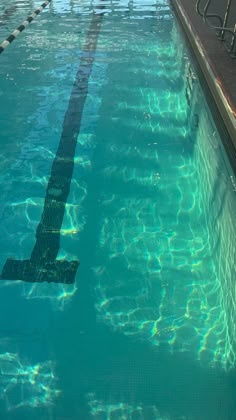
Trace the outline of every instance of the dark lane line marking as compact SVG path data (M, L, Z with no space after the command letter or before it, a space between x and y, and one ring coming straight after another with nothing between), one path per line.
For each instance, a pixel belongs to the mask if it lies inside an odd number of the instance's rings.
M78 71L72 89L68 107L64 119L62 132L60 141L56 155L52 165L51 173L47 188L42 216L36 232L36 243L33 249L30 260L25 260L21 261L8 258L4 266L0 278L7 280L21 280L29 282L40 282L44 281L62 283L74 283L76 272L79 265L78 261L55 260L57 256L60 246L60 231L65 211L65 207L69 194L74 165L74 158L78 135L79 135L83 111L88 91L88 82L92 70L98 37L103 19L104 12L98 14L94 14L89 28Z
M2 15L0 15L0 27L5 25L7 24L7 20L12 16L17 9L17 4L13 5L4 11Z
M41 13L41 12L51 1L52 0L47 0L28 17L26 19L23 23L9 35L0 45L0 54L5 51L5 50L16 38L26 27L28 24L32 22L37 15Z

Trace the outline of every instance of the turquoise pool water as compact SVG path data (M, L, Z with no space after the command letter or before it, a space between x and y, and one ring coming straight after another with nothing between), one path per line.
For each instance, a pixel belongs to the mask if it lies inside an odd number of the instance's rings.
M1 111L0 140L1 214L0 261L1 273L8 258L21 261L40 256L40 265L51 252L55 254L59 237L58 261L80 261L74 284L26 282L15 280L0 280L0 415L3 420L109 420L234 420L236 416L235 387L235 357L236 353L235 326L235 244L236 182L199 81L194 63L168 1L108 1L86 2L54 0L1 56L1 76L0 81ZM0 7L0 34L3 41L40 3L24 1L3 1ZM61 227L58 221L58 208L63 208L59 199L65 184L70 186ZM68 152L74 140L76 144L72 177L68 176L72 153ZM50 222L44 218L46 202L50 208ZM66 140L70 147L57 149ZM53 230L42 242L43 234ZM59 163L56 177L55 162Z

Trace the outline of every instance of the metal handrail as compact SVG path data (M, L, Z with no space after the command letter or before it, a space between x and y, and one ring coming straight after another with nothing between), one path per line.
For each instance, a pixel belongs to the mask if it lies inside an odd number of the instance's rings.
M226 27L227 25L230 12L231 5L232 1L230 0L228 0L228 1L225 14L224 18L223 27ZM222 35L222 41L224 38L224 32Z
M197 0L196 7L197 12L200 16L204 18L204 11L203 13L200 9L200 4L201 0ZM222 25L223 27L223 19L219 16L215 14L209 14L208 13L207 18L215 18L219 19L221 27Z
M211 2L211 0L207 0L207 1L203 10L203 13L200 9L200 4L201 0L197 0L196 7L197 13L202 17L203 17L204 22L212 29L219 31L219 36L220 40L224 41L225 39L225 33L230 33L232 36L230 47L227 51L232 54L236 55L236 51L234 51L234 49L236 42L236 24L233 29L226 27L228 20L229 17L232 0L228 0L228 1L224 18L224 21L220 16L213 14L208 14L208 10L210 6ZM219 19L221 26L217 26L213 25L208 22L208 19L213 17Z
M221 39L224 40L224 36L225 32L230 33L232 36L231 48L230 48L229 52L233 53L233 48L235 43L236 33L230 28L228 28L223 24L226 23L226 25L229 17L230 8L232 0L228 0L227 7L224 20L222 27L218 27L214 26L208 24L209 27L210 25L213 29L220 30L221 35ZM212 0L207 0L207 2L204 9L204 14L203 18L205 23L207 23L207 19L208 15L207 14L211 1Z

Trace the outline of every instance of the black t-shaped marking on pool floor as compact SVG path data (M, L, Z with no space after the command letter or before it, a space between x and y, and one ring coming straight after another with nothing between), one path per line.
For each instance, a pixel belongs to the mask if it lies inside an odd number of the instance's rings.
M75 150L80 129L83 111L84 106L88 91L88 81L92 70L98 37L104 13L98 14L94 14L89 28L79 68L76 76L71 94L67 111L64 118L63 128L59 145L55 158L52 165L51 175L48 183L42 216L36 232L36 243L33 249L30 260L25 260L21 261L8 258L5 264L0 278L7 280L21 280L29 282L42 282L44 281L62 283L74 283L76 272L79 265L78 261L55 260L57 256L60 246L60 231L64 216L66 204L70 190L71 179L73 174ZM104 5L98 8L103 9Z

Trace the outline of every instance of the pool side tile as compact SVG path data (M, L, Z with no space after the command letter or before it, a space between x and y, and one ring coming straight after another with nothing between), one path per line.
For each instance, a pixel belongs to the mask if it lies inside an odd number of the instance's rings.
M196 13L196 0L172 0L173 6L185 30L208 84L231 138L235 149L236 149L236 85L235 81L236 71L236 59L232 58L226 50L224 45L217 37L215 31L209 28L204 22L202 18ZM222 0L217 0L215 3L217 13L222 7ZM232 12L236 23L236 6Z

